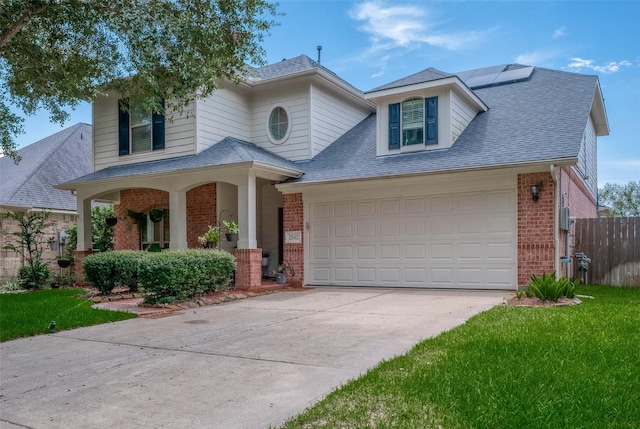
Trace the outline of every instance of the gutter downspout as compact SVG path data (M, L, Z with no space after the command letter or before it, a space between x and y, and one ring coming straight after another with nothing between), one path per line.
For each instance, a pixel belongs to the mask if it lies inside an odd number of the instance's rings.
M554 188L556 189L560 186L559 191L554 191L554 206L553 210L554 226L554 262L555 272L558 273L559 271L559 239L559 224L558 207L559 205L558 196L562 191L561 186L561 182L558 186L558 181L556 177L555 164L550 164L550 174L552 179L554 183Z

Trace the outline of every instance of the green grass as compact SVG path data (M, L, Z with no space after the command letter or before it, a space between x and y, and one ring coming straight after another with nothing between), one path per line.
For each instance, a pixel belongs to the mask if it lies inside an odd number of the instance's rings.
M78 295L83 293L83 289L52 289L12 294L0 294L0 341L5 341L21 337L50 333L50 323L55 320L57 331L128 319L136 316L135 314L97 309L92 308L90 301L74 298Z
M495 307L472 318L465 324L419 344L405 355L382 363L359 378L337 389L316 405L288 421L283 428L613 428L640 428L640 288L617 288L602 286L581 286L576 293L595 296L574 307L550 308Z

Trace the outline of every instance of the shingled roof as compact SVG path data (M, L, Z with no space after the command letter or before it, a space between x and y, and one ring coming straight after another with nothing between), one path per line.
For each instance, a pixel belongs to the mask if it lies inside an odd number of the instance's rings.
M55 189L53 185L84 175L92 171L92 126L84 123L79 123L16 151L23 158L17 166L9 157L0 157L0 205L5 206L31 208L43 208L73 211L77 210L76 199L69 191Z
M376 157L376 115L371 115L336 141L312 160L298 163L306 174L290 182L303 183L348 180L461 170L490 168L522 164L566 162L571 163L577 159L598 82L598 77L541 68L536 68L530 78L524 81L473 90L489 107L489 111L478 114L470 123L451 148ZM403 79L389 85L403 85L410 81L416 83L415 79ZM427 69L430 78L438 77Z
M386 84L379 86L368 91L365 91L368 93L397 88L414 84L439 80L456 76L431 67L411 75Z
M198 154L154 161L149 161L131 164L109 167L64 183L65 186L87 182L116 178L182 171L207 167L224 166L247 162L255 162L276 167L292 170L298 174L302 173L297 165L251 143L228 137Z

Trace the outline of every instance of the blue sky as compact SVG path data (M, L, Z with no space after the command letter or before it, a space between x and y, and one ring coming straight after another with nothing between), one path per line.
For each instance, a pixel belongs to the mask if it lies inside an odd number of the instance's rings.
M358 88L364 91L432 66L447 73L506 63L518 63L599 76L611 129L610 135L598 139L599 186L607 182L626 183L631 180L640 181L640 139L637 132L640 115L640 2L632 1L349 1L281 0L279 10L285 13L264 43L267 63L271 63L303 54L317 60L317 45L323 45L321 63ZM49 124L47 112L26 119L27 134L20 136L18 142L20 147L45 137L62 129L59 125ZM90 107L85 104L75 111L65 127L80 122L92 123Z

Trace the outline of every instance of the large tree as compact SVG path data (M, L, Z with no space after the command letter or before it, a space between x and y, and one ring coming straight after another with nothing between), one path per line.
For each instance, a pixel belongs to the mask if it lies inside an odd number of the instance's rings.
M610 208L612 217L625 217L640 216L640 180L637 182L631 181L625 185L607 183L603 188L599 189L599 203Z
M8 106L14 105L27 115L46 108L51 114L50 121L63 123L68 116L67 110L78 105L82 101L92 101L99 94L113 89L132 98L141 99L146 107L156 112L163 112L162 99L170 95L175 110L183 107L197 95L204 97L211 94L222 79L237 80L247 64L262 64L264 54L261 43L274 23L277 4L262 0L114 0L107 1L63 0L18 1L0 0L0 138L2 151L17 161L14 135L24 132L22 117L12 112Z

